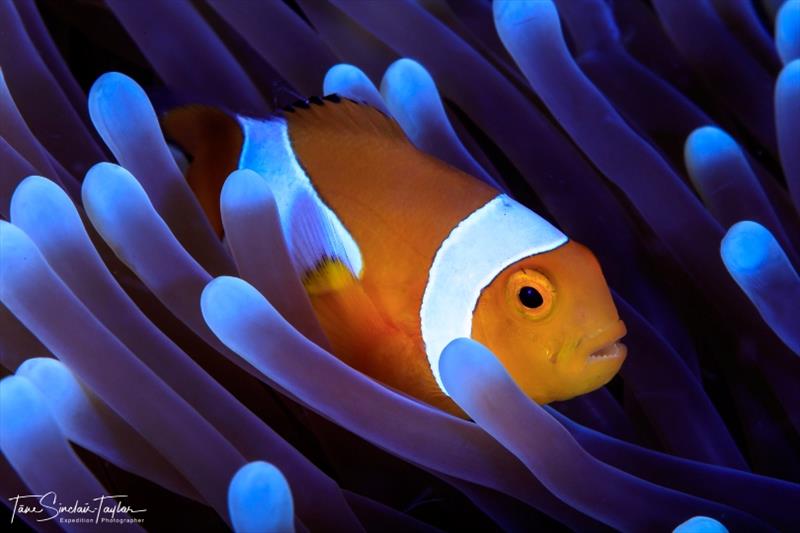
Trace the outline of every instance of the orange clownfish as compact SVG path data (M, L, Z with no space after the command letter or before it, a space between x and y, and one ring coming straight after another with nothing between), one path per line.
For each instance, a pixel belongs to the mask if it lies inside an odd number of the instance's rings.
M219 196L224 177L237 168L250 168L265 177L276 199L287 243L315 311L337 357L375 379L451 413L464 415L449 397L438 375L438 359L443 348L454 338L471 337L491 349L523 391L539 404L568 399L603 386L619 371L627 352L619 340L626 333L597 260L587 248L573 241L534 212L486 184L414 148L396 122L374 108L335 96L311 99L268 119L246 118L207 108L188 108L170 113L163 122L167 135L193 157L186 176L213 224L221 232Z

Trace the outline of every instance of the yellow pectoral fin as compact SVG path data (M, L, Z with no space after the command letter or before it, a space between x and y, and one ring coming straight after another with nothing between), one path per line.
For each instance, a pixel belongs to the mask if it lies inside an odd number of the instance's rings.
M355 278L349 268L340 261L326 259L304 276L303 282L317 316L332 346L334 353L341 359L353 367L370 374L374 363L368 355L380 341L381 337L387 334L387 325L371 298L366 293L359 280Z
M338 260L325 259L316 268L305 275L303 281L304 286L309 295L312 296L339 291L347 288L351 285L358 285L358 280L356 280L352 272L342 261Z

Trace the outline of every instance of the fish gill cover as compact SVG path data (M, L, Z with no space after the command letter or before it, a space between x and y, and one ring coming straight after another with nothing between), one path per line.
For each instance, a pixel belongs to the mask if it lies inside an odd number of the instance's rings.
M292 0L102 1L2 0L0 4L0 435L0 494L13 528L46 531L91 527L158 530L317 531L547 530L724 531L798 530L800 526L800 125L800 0L519 0ZM454 418L375 382L332 357L286 248L274 199L265 181L250 171L233 172L221 191L224 242L217 237L188 186L154 112L191 102L262 117L298 98L331 93L366 102L394 116L417 147L516 197L597 254L628 332L629 355L618 377L602 390L542 407L523 396L493 355L472 340L456 340L443 351L439 367L443 383L470 420Z

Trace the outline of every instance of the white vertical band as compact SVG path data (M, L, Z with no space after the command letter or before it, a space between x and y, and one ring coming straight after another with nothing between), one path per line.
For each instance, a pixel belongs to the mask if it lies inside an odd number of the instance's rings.
M457 338L471 336L473 312L481 292L499 274L510 265L524 258L554 249L567 241L567 237L544 219L504 194L496 197L461 221L446 238L437 252L432 263L420 310L421 332L431 370L440 388L447 395L439 373L439 359L442 351L449 342Z
M293 234L296 228L292 220L292 210L296 203L305 195L316 203L317 207L337 237L318 243L320 251L334 243L340 246L342 250L328 250L330 256L340 258L351 270L358 277L363 269L363 260L359 248L351 235L338 217L321 199L310 179L299 163L292 148L286 120L278 116L264 120L238 116L244 135L244 142L238 168L249 168L265 177L277 204L286 243L291 249L296 243ZM308 262L296 262L295 266L301 276L315 266L315 260L323 259L321 254ZM304 255L293 250L293 260Z

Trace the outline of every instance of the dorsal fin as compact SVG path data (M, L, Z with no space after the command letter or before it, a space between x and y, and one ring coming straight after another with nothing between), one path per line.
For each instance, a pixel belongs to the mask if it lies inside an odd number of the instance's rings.
M407 144L411 144L404 132L396 121L371 105L333 94L323 97L313 97L306 100L298 101L283 109L284 116L289 124L291 133L292 127L297 126L312 128L319 132L330 130L340 134L349 134L377 136L388 142L394 141Z
M162 127L168 140L175 143L179 147L190 157L190 162L186 175L187 181L219 236L223 233L219 203L221 188L227 176L237 168L243 144L243 132L235 118L221 110L205 106L193 105L172 110L162 117Z

